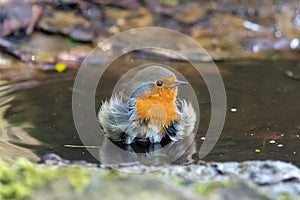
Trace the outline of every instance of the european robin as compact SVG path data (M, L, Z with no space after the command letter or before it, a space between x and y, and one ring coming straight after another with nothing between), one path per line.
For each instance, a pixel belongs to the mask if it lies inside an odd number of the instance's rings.
M152 143L159 143L163 137L169 137L171 140L176 141L190 135L193 130L196 119L196 114L190 102L178 98L178 86L187 84L187 82L179 81L173 72L163 67L154 65L156 66L149 66L137 72L132 80L128 84L121 93L113 96L108 100L103 102L98 114L98 118L106 136L117 143L122 141L126 144L130 144L135 141L149 141Z

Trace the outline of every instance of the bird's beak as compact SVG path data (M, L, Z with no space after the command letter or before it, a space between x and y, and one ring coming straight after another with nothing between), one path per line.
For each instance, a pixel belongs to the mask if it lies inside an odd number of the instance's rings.
M172 88L183 85L187 85L188 83L189 82L181 81L178 80L168 86L171 88Z

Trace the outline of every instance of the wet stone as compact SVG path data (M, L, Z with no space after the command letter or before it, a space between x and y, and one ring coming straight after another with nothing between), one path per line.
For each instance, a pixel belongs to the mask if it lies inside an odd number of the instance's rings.
M0 37L3 37L8 35L14 32L15 31L25 28L29 25L32 15L32 4L29 3L21 0L13 0L9 1L6 1L0 2Z
M93 169L90 175L90 182L83 192L76 195L68 183L61 180L53 182L35 192L33 199L39 199L42 195L47 199L55 198L60 199L68 197L69 198L79 199L83 197L90 199L98 199L100 194L102 198L123 199L123 198L136 199L160 198L167 199L203 199L213 200L218 199L222 200L229 199L255 199L281 199L285 197L289 199L296 200L300 195L300 169L290 164L279 161L248 161L240 163L234 162L219 162L211 163L203 162L197 165L195 164L183 166L174 165L162 168L154 173L145 173L152 166L144 166L138 165L119 168L119 170L97 169ZM144 173L141 176L135 173ZM126 171L132 173L125 173L121 171ZM60 185L59 189L55 185Z
M110 34L115 34L122 31L125 31L132 28L143 27L153 26L154 24L153 16L150 11L142 7L136 9L134 13L130 10L125 10L117 8L109 7L103 8L107 18L112 24L108 30L111 30L113 26L115 30L117 27L117 31L110 31Z
M121 1L109 0L92 0L93 2L98 4L101 5L105 5L117 7L131 9L137 9L140 5L139 1L137 0L125 0Z
M184 4L181 6L180 6L177 8L174 16L177 21L187 24L193 24L202 20L206 17L206 13L209 11L209 5L204 5L199 3L193 2L185 4ZM210 5L211 8L213 6L211 5Z
M38 28L51 33L59 33L67 35L76 40L83 41L91 41L93 38L93 32L91 28L90 23L86 19L79 15L74 12L76 11L55 11L51 8L48 7L45 11L44 16L39 22L38 24Z

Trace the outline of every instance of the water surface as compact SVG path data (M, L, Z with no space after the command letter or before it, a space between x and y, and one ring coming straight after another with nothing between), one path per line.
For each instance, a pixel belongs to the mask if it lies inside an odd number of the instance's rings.
M299 148L300 136L299 104L300 96L300 75L300 66L297 61L281 60L276 61L268 60L245 60L237 62L220 62L216 63L222 75L226 89L228 106L225 125L221 136L213 150L204 160L209 161L240 161L257 159L261 160L265 159L284 160L300 166ZM1 127L1 139L0 148L2 146L1 157L9 157L22 156L39 158L48 153L55 153L66 159L75 160L86 160L92 162L98 162L85 148L76 148L65 145L82 145L74 125L71 106L72 100L72 91L84 93L84 91L76 91L73 87L76 71L69 70L62 74L52 73L43 75L43 79L32 85L21 87L8 93L9 89L23 84L21 80L17 83L7 83L2 81L0 105ZM197 161L199 149L204 139L210 118L210 100L206 85L198 74L185 62L168 62L163 63L170 65L183 74L190 82L197 96L201 114L199 129L197 133L195 146L192 158ZM96 110L100 107L102 101L110 96L114 85L117 81L132 65L141 64L155 61L145 60L131 56L126 56L113 63L111 67L105 72L105 76L101 79L96 98ZM96 146L100 144L99 138L91 138L89 146Z

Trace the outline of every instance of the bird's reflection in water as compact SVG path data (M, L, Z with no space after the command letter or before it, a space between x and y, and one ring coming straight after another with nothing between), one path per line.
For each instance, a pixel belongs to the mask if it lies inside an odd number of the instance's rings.
M128 145L121 143L113 143L112 141L105 137L102 145L99 149L99 155L101 163L114 168L117 167L128 166L141 165L145 165L159 167L171 164L180 160L183 162L188 162L188 158L192 151L195 151L195 146L196 145L192 144L194 138L192 133L191 136L185 138L185 139L177 141L173 141L165 139L160 143L140 142L136 142L132 144Z

